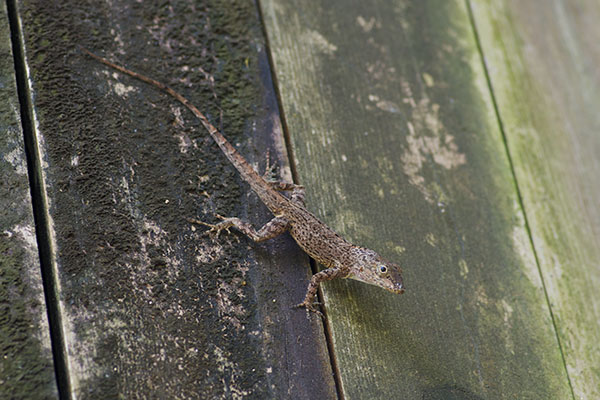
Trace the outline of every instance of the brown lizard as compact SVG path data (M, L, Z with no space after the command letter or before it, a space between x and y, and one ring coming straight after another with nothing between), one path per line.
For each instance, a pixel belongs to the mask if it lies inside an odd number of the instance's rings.
M304 207L304 187L292 183L268 181L258 174L246 160L190 101L168 86L150 78L125 68L82 48L83 51L95 59L108 66L156 87L166 92L187 107L202 123L223 153L275 217L257 231L248 223L236 218L227 218L217 215L222 221L217 224L210 224L190 218L190 222L208 226L218 235L222 231L234 227L256 242L261 242L275 237L287 231L307 254L326 268L312 276L304 299L298 306L320 314L313 304L320 283L335 278L350 278L380 287L397 294L402 294L405 290L403 283L401 267L384 259L373 250L353 245L331 229ZM289 198L281 194L280 191L292 191Z

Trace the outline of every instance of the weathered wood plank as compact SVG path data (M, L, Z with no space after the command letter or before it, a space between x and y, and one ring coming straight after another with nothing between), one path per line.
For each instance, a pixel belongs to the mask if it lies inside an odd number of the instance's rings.
M600 398L600 206L600 76L598 72L600 64L600 4L596 1L486 1L472 1L474 16L490 78L531 230L534 243L576 398L589 399Z
M79 44L119 61L132 68L166 82L190 97L251 161L262 160L267 146L285 171L278 114L255 4L247 1L226 2L177 0L162 2L53 2L26 0L20 2L39 136L44 144L48 195L56 242L56 265L59 273L71 392L79 398L331 398L336 395L321 323L288 308L301 299L308 281L308 260L287 237L260 247L224 234L214 242L185 221L189 216L213 221L212 213L245 216L255 223L266 221L266 209L254 198L202 128L179 104L152 88L111 71L76 50Z
M0 102L0 399L43 399L56 398L57 393L47 318L29 186L27 164L19 114L19 104L16 87L15 73L6 3L0 4Z
M421 399L456 398L473 399L486 398L566 399L571 395L543 287L526 230L513 178L464 1L294 1L262 0L261 5L284 110L301 183L307 186L307 202L325 221L356 242L375 249L405 265L407 292L402 298L353 281L325 284L325 298L343 392L347 399L384 398Z

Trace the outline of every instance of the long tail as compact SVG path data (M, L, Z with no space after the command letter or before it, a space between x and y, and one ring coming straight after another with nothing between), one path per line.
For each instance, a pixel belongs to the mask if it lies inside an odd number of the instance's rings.
M202 123L224 154L239 172L244 180L248 182L256 193L260 195L263 191L268 190L268 184L264 180L252 167L245 159L227 140L208 120L202 112L187 99L170 87L158 81L138 73L116 64L81 47L81 50L98 61L112 68L156 87L172 96L190 110Z

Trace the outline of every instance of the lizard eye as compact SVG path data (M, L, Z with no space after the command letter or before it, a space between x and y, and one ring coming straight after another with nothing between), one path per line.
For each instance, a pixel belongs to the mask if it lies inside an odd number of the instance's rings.
M379 268L379 272L382 274L384 274L388 272L388 270L387 266L383 265L380 265Z

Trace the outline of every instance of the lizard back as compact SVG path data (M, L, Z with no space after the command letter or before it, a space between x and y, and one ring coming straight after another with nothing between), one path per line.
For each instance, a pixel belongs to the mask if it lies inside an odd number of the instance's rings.
M332 229L320 220L312 213L300 205L289 202L291 209L284 216L289 220L290 226L290 233L295 240L306 253L318 262L327 267L332 267L335 261L344 262L350 255L350 251L355 247Z

